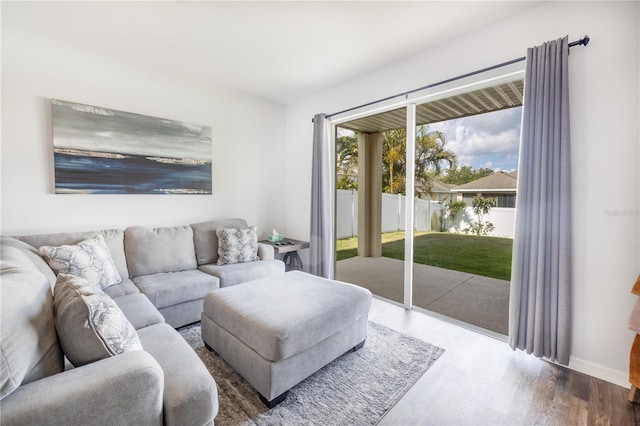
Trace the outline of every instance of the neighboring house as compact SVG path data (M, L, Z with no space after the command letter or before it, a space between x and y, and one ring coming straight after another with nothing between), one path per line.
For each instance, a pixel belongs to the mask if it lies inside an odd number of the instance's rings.
M416 188L419 195L419 198L427 200L436 201L442 201L447 199L451 199L452 195L451 190L453 187L453 185L444 183L434 179L431 183L431 187L430 191L426 191Z
M462 185L451 188L451 192L457 194L457 199L465 201L470 206L474 196L479 195L485 198L495 198L497 201L496 207L515 208L515 202L517 190L517 171L511 172L496 172L490 175Z

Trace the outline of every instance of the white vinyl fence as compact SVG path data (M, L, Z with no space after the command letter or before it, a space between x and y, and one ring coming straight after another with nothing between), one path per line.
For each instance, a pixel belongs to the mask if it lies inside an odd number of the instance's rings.
M337 238L346 238L358 236L358 197L357 190L338 190L336 206L337 232ZM382 193L382 233L393 232L405 230L405 196ZM439 202L415 198L414 230L419 231L441 230L441 207ZM513 238L515 219L515 208L492 208L489 215L484 219L493 223L496 229L489 235ZM445 223L446 231L453 232L460 232L478 220L470 206L452 225L447 219Z

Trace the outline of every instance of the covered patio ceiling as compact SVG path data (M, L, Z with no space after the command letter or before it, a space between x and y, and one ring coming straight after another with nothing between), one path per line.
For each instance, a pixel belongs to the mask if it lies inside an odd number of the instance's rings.
M439 122L521 106L523 101L524 80L511 81L433 101L416 105L416 124L421 125ZM373 133L406 127L406 109L403 107L398 109L341 123L340 127L363 133Z

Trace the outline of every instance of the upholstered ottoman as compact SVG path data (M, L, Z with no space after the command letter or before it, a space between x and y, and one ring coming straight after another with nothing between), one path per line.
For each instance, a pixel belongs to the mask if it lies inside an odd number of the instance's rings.
M270 409L284 400L289 389L330 362L352 349L356 350L363 346L367 335L368 315L371 303L371 292L358 286L317 277L300 271L291 272L213 291L205 296L201 327L203 339L207 348L216 352L257 390L262 400Z

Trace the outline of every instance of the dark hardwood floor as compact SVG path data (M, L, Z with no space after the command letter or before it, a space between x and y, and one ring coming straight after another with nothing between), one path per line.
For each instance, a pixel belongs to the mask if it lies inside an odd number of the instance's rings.
M407 393L384 418L379 425L622 425L637 425L633 405L627 401L628 389L541 360L518 351L512 351L505 342L451 324L417 311L406 311L402 307L374 298L370 319L391 328L444 348L446 352Z

